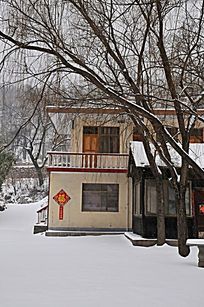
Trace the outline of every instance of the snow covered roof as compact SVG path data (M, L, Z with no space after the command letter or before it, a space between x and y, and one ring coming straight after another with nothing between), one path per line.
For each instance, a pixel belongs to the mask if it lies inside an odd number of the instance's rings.
M73 113L78 114L82 113L89 114L95 113L96 114L124 114L124 109L115 107L116 108L106 106L105 108L103 105L99 106L93 107L93 105L88 105L85 107L80 105L80 106L76 107L78 106L47 106L46 109L48 113Z
M149 166L149 162L146 155L144 147L142 142L134 141L130 144L131 150L135 163L136 167L142 167ZM204 168L204 143L192 143L191 145L190 143L189 156L202 168ZM172 161L176 167L180 167L181 163L181 158L179 154L169 145L169 149L172 159ZM154 156L156 156L156 162L158 166L165 166L164 162L161 160L158 154L155 149L151 145L151 149Z

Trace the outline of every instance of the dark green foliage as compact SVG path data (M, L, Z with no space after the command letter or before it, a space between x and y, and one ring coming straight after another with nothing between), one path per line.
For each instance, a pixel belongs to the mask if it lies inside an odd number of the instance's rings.
M0 190L1 192L1 188L4 181L11 167L14 160L14 158L12 154L7 152L1 152L0 155Z

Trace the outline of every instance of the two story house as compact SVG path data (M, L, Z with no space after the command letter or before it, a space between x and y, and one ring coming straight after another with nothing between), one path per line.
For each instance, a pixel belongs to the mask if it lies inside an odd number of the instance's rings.
M129 144L133 136L133 127L131 123L121 110L105 109L81 108L77 110L72 109L54 108L50 107L47 111L51 114L57 112L65 112L70 113L71 127L71 148L70 152L48 152L49 158L48 168L49 176L49 189L48 226L47 235L58 235L90 233L124 232L132 228L132 220L130 184L131 179L127 177Z

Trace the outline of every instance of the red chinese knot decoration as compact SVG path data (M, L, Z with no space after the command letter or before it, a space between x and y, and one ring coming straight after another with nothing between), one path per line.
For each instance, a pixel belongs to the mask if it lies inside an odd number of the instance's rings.
M200 204L199 207L199 213L203 215L204 215L204 204Z
M52 198L60 205L64 205L71 199L67 193L62 189Z
M59 220L63 220L64 211L64 207L60 205L59 208Z
M63 220L63 206L71 199L69 195L62 189L55 195L54 195L53 199L59 204L59 220Z

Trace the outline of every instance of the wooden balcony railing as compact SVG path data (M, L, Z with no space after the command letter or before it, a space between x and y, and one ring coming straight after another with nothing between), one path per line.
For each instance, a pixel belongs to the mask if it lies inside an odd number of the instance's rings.
M82 169L104 169L127 170L128 166L128 154L114 154L82 153L55 152L54 151L52 152L48 152L48 168L59 168Z

